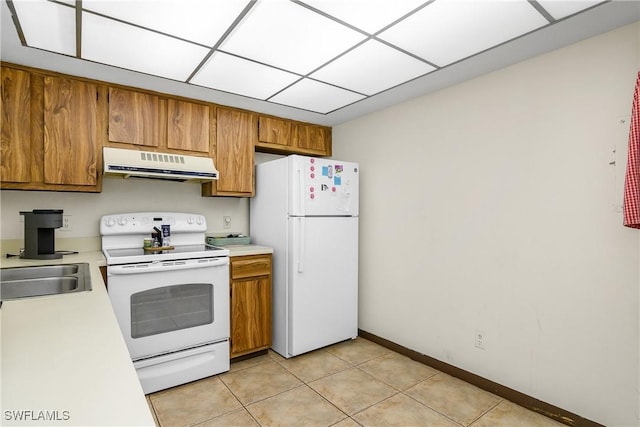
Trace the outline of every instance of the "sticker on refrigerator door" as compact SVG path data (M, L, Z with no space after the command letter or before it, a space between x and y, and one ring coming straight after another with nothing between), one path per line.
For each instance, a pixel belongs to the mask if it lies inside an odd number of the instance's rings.
M344 166L342 165L335 165L334 167L334 171L337 175L338 174L344 171Z
M341 185L341 177L339 176L334 176L334 185L338 186Z
M328 177L328 178L332 178L333 176L333 167L330 165L326 166L323 166L322 169L322 175Z

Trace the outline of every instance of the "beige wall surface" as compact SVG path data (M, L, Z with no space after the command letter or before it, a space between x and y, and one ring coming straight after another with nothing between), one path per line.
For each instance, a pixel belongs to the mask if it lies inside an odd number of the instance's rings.
M131 212L184 212L204 215L207 221L208 230L212 232L235 232L248 233L248 199L223 197L200 197L201 185L194 183L185 183L133 178L126 179L109 177L104 179L102 193L85 193L0 190L0 239L24 239L24 226L19 211L53 208L64 210L64 215L69 215L71 231L56 230L56 239L74 239L100 236L99 225L101 215ZM223 216L232 216L231 228L226 231L223 227ZM2 256L6 252L3 248ZM63 249L75 249L70 247Z
M620 207L625 166L628 125L636 74L640 68L640 29L637 23L334 127L334 157L361 163L360 258L360 328L605 425L614 426L639 426L639 311L640 259L638 231L623 227ZM475 331L485 332L485 349L475 348Z

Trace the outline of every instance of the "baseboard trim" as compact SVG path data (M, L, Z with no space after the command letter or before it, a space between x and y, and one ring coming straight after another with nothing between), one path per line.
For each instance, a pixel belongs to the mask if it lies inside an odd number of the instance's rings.
M418 352L366 331L359 329L358 336L366 339L447 374L453 376L484 390L559 422L570 426L581 427L605 427L600 424L563 409L537 399L467 371Z

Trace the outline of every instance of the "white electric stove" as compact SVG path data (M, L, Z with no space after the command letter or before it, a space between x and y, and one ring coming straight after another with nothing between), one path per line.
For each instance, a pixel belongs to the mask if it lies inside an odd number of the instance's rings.
M149 393L229 370L229 250L205 245L206 221L204 215L170 212L139 212L102 216L100 224L102 249L107 261L107 286L112 305L144 391ZM144 241L163 226L170 226L169 245L157 248L144 248Z

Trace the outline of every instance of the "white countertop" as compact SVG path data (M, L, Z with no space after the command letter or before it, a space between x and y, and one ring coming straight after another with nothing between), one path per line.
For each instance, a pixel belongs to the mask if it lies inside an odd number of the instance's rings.
M229 250L231 257L236 256L258 255L263 254L273 254L273 248L258 245L250 244L244 245L227 245L221 246Z
M4 302L0 310L1 346L1 420L0 425L119 426L154 426L154 422L111 306L99 269L106 262L100 251L65 256L60 260L25 260L14 258L0 260L1 267L84 262L90 263L92 291L73 294L45 296Z

